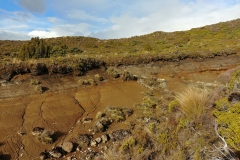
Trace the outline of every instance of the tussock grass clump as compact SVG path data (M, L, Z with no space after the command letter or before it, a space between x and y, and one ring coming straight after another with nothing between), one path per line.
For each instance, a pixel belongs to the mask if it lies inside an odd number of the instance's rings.
M40 141L47 144L52 144L53 142L53 138L52 137L54 133L55 132L49 129L44 129L44 130L38 137L39 141Z
M41 83L37 80L32 79L31 81L30 79L30 84L33 85L39 85Z
M113 77L114 78L119 78L120 77L120 73L118 72L116 68L112 67L109 67L107 70L107 74Z
M39 93L43 93L44 92L43 87L39 84L35 86L35 91L37 91Z
M199 121L204 113L205 113L207 107L206 107L208 100L208 92L206 89L194 88L188 88L187 90L177 94L176 98L179 102L179 108L186 116L187 117L195 122L199 122Z

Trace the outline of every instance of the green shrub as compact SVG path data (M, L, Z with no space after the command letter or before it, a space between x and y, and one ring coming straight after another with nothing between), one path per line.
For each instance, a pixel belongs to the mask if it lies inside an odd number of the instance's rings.
M217 119L219 126L218 130L220 135L224 137L225 138L227 143L232 147L237 150L240 151L240 103L237 103L233 104L233 105L226 101L228 99L224 98L216 102L216 111L215 109L214 114L217 118Z
M132 137L128 137L130 138L125 139L122 144L120 148L120 151L125 153L126 152L132 147L136 144L136 142L134 138Z
M175 111L179 105L179 102L176 100L174 100L170 102L168 106L168 112L171 113Z

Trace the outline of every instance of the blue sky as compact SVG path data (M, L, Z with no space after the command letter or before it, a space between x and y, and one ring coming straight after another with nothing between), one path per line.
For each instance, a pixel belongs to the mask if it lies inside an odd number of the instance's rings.
M67 36L88 36L103 39L122 38L151 33L155 31L164 31L169 32L173 31L186 30L206 25L235 19L240 18L240 0L0 0L0 39L21 40L29 39L36 36L44 38Z

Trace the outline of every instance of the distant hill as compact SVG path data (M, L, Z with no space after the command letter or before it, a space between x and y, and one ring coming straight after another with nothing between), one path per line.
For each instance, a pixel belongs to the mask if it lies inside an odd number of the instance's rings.
M102 40L96 38L79 36L75 37L64 37L44 39L45 43L51 47L51 56L63 56L67 54L97 55L108 55L112 54L117 55L133 55L150 54L168 57L199 57L210 57L220 55L226 55L239 53L240 49L240 19L219 23L198 28L194 28L188 31L166 32L162 32L160 31L141 36L136 36L129 38ZM20 41L0 40L0 55L2 60L7 60L13 57L17 57L21 48L27 41Z

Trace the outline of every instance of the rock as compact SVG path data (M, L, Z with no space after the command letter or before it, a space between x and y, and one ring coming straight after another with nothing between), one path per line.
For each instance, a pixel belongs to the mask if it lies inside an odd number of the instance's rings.
M83 122L84 124L87 123L91 123L93 119L94 118L83 118Z
M102 138L100 137L96 138L95 140L98 144L102 142Z
M130 131L121 129L122 130L117 130L113 132L112 131L111 138L111 139L116 140L123 140L126 136L131 135L131 132Z
M59 157L63 156L63 151L61 147L57 147L53 148L50 152L49 150L50 157L51 156L54 158L61 158Z
M103 143L106 143L109 139L109 138L107 134L103 134L101 137Z
M96 140L92 140L90 144L92 147L96 147L97 145L97 141Z
M72 151L73 147L73 143L71 142L64 142L62 145L62 149L68 153L70 153Z
M113 140L114 140L114 136L111 134L109 134L109 138Z
M39 127L35 127L32 132L33 135L41 135L44 130L44 128Z
M98 131L103 132L105 131L105 128L103 124L99 121L97 121L95 125L97 127Z
M84 134L80 134L76 139L78 144L79 144L80 147L85 147L89 146L90 142L92 137L90 135Z

